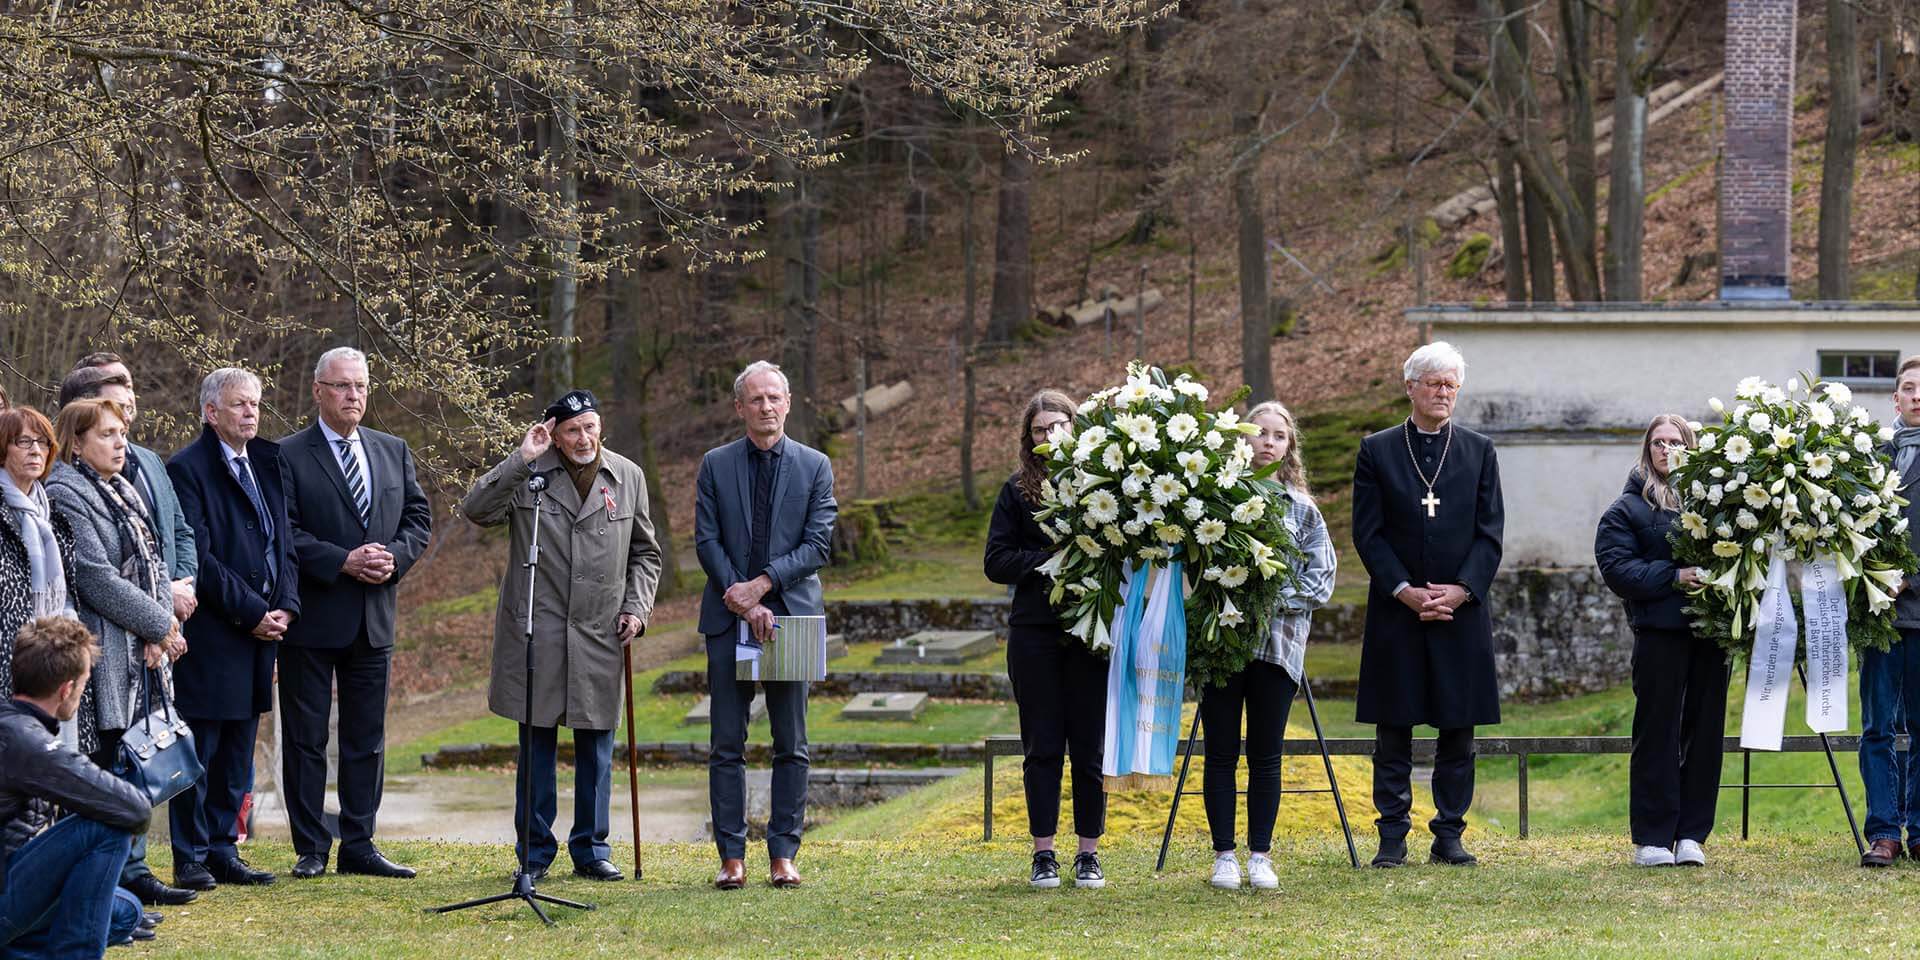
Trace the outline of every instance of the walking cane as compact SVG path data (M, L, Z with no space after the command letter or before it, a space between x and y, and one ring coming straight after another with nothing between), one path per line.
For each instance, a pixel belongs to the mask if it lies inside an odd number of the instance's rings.
M630 646L623 645L626 682L625 686L626 712L627 754L629 770L630 796L630 808L632 820L635 861L634 880L639 881L642 876L637 780L637 763L633 698L633 688L634 678Z

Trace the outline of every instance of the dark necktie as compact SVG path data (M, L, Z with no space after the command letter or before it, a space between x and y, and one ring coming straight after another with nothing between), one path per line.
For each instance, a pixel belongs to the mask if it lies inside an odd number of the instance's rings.
M370 515L370 503L365 480L352 442L345 439L336 441L340 449L340 458L347 485L348 492L356 507L359 519L363 527L368 526Z
M769 563L774 481L778 465L770 451L755 450L753 454L753 492L751 537L747 568L741 573L749 578L759 575Z
M277 582L277 565L275 561L275 529L254 479L245 456L238 456L232 462L236 478L249 498L259 520L266 547L264 558L266 569L266 583L262 592L270 594L272 584Z

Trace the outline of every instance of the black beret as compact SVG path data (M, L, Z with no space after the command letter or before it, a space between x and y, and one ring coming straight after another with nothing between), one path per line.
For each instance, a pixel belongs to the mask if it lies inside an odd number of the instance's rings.
M557 425L582 414L590 412L597 412L597 402L593 394L585 390L576 389L563 395L545 410L545 418L553 420Z

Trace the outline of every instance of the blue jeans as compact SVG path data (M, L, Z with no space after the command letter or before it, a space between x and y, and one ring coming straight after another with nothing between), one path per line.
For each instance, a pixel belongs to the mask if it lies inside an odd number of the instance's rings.
M5 889L0 892L0 945L4 956L50 960L97 960L106 948L117 880L129 854L131 834L79 816L68 816L14 851L8 864Z
M557 854L557 842L551 830L557 808L557 727L531 727L519 724L519 756L527 760L516 764L515 825L517 835L516 856L524 854L527 865L537 868L551 865ZM611 857L609 838L613 730L574 729L575 785L574 819L568 842L569 853L576 866ZM521 831L522 823L531 827L532 848L525 851L526 838ZM522 803L530 791L532 803L530 824ZM531 791L526 779L531 776Z
M1920 631L1901 630L1903 640L1887 652L1863 651L1860 669L1860 696L1863 727L1859 748L1859 766L1865 788L1867 808L1865 830L1868 841L1887 839L1900 841L1903 826L1909 841L1920 841L1920 764L1915 764L1915 752L1897 753L1893 746L1897 733L1912 733L1910 720L1920 716Z

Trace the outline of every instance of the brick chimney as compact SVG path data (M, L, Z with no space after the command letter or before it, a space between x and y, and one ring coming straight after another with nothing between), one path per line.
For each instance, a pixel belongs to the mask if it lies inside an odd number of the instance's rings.
M1722 300L1788 300L1791 202L1791 156L1797 0L1727 0L1724 97L1726 122L1720 198Z

